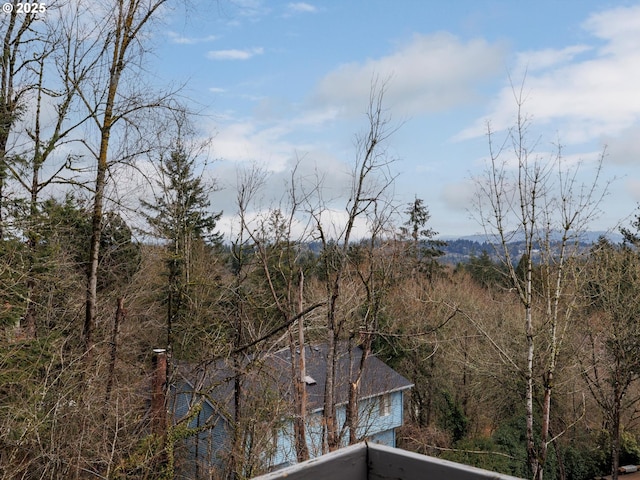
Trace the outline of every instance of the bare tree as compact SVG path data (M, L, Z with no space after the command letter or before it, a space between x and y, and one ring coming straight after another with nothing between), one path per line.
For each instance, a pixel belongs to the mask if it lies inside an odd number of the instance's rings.
M63 154L61 159L58 152L75 143L79 143L79 138L73 134L87 120L87 116L76 116L71 113L77 96L71 77L74 59L78 54L78 45L70 28L76 13L66 2L49 6L46 21L42 21L39 39L30 45L34 53L28 69L33 72L34 80L30 97L33 101L33 108L26 112L20 124L24 132L15 148L16 160L5 164L8 177L26 192L25 211L19 220L29 251L26 279L25 312L21 319L22 334L31 339L36 335L36 302L34 298L37 280L35 273L39 247L40 227L39 215L42 191L54 184L70 183L68 176L72 163L73 155ZM53 118L49 118L51 109L56 112ZM75 81L84 81L79 75Z
M108 167L114 162L111 140L117 125L129 128L129 133L139 132L143 125L141 113L165 105L168 95L150 97L143 90L145 85L131 81L140 67L140 63L145 52L144 45L146 30L169 0L117 0L114 2L86 5L85 15L99 15L95 20L96 28L83 38L86 45L84 67L90 71L91 82L82 82L74 76L75 87L99 135L99 139L95 148L86 142L87 147L95 159L95 183L93 189L93 207L90 252L87 273L86 303L83 335L86 353L90 352L94 344L93 333L97 308L98 263ZM121 157L134 157L137 151ZM82 68L76 68L73 72L85 72ZM138 114L138 123L134 120Z
M293 229L298 223L299 210L308 200L308 194L300 196L300 189L295 186L298 182L297 173L299 162L292 171L284 203L278 208L271 210L267 217L260 222L257 230L252 230L245 224L256 250L261 263L268 290L283 323L288 325L289 350L291 361L291 377L293 385L294 423L294 437L297 461L303 461L309 459L309 449L307 444L306 425L307 404L306 391L304 316L305 303L304 294L304 266L300 264L305 242L309 240L308 225L303 227L298 235L294 234ZM297 323L291 320L297 316ZM246 223L246 215L241 217ZM294 333L297 326L297 337Z
M549 444L555 439L550 437L550 421L556 370L566 329L570 328L575 298L566 295L571 278L566 266L570 259L580 255L579 242L581 234L598 213L598 207L603 192L598 186L602 156L596 166L595 177L587 184L580 183L578 176L579 168L566 165L559 145L555 154L548 159L536 153L538 142L531 142L530 123L523 110L525 98L523 85L518 92L513 88L517 110L516 126L509 130L503 143L495 145L495 133L488 125L487 133L489 141L489 165L484 179L478 182L477 212L490 240L495 242L497 251L508 273L512 290L517 296L523 308L524 364L518 367L525 382L526 433L528 461L534 479L542 480ZM534 407L536 386L540 379L542 395L540 402L542 413L540 426L536 435ZM523 252L518 260L509 244L516 240L523 243ZM542 372L537 372L536 367L539 363L544 365Z
M347 348L349 357L349 391L345 422L341 430L341 439L348 431L350 444L354 444L362 440L360 432L366 432L366 426L361 422L359 403L361 384L366 363L372 351L373 343L380 331L380 319L384 312L385 302L393 276L394 264L397 259L390 240L393 234L389 229L393 212L388 203L382 202L373 208L369 216L369 238L352 248L357 259L352 259L351 269L359 281L355 283L354 287L363 292L361 301L356 302L358 309L352 314L353 322L349 327ZM357 363L351 359L356 344L363 350Z
M385 145L389 138L397 129L392 123L383 103L386 86L384 82L373 80L371 87L367 113L368 131L356 138L356 156L352 176L348 202L346 208L347 218L343 228L338 233L337 238L333 238L322 218L328 213L321 203L320 207L312 208L310 212L314 220L318 237L322 244L322 260L325 273L325 285L327 300L326 325L328 346L323 418L323 450L335 450L340 444L341 429L337 422L336 411L336 369L338 361L338 343L350 332L345 332L346 319L341 316L338 301L342 293L344 279L349 265L349 250L355 235L358 221L365 221L367 214L375 218L374 211L384 211L383 204L389 201L387 195L394 178L389 169L392 160L388 155ZM356 401L360 383L356 382L350 387L355 392L350 395L352 401L348 409L353 413L357 408ZM365 361L369 352L364 351L363 356Z
M272 335L276 338L275 343L265 345L261 350L267 352L282 344L274 334L286 329L291 362L291 379L293 387L293 419L296 456L299 462L308 459L309 453L306 436L306 401L304 316L324 304L319 301L305 309L304 266L302 260L305 255L304 245L309 239L309 226L300 225L299 219L300 209L308 200L308 194L302 193L297 176L298 162L292 172L279 206L249 215L249 205L265 182L266 174L255 169L244 175L240 186L239 207L240 231L245 233L254 253L256 271L253 277L263 284L257 287L266 292L264 311L273 311L274 318L266 321L273 329L267 334L260 337L265 340ZM260 210L260 205L252 205L253 209ZM299 226L299 232L293 231ZM254 292L254 302L257 296Z
M0 239L4 238L7 180L8 168L12 161L12 155L8 153L9 140L19 119L26 109L26 98L37 82L37 74L31 69L31 65L38 62L39 57L30 55L32 43L41 41L40 33L31 26L38 21L37 15L27 15L20 13L16 7L18 0L13 0L11 13L3 13L0 34L3 40L2 62L0 64Z
M238 350L248 343L251 336L249 329L250 323L247 319L247 299L248 295L246 284L252 261L251 254L253 247L250 236L247 231L247 220L248 210L254 198L264 181L264 174L255 168L239 177L236 201L240 218L239 229L232 243L231 250L233 280L230 289L230 310L229 315L231 326L235 333L232 339L233 350L229 361L233 368L233 397L234 415L232 427L232 441L228 469L234 478L240 477L244 468L244 459L246 451L244 447L242 426L245 409L244 373L245 367L241 354Z
M25 142L24 132L20 122L29 111L29 105L35 98L39 99L42 88L41 66L52 51L49 40L43 28L36 28L41 21L36 14L22 14L17 7L18 2L14 1L6 5L12 8L10 12L3 14L0 26L0 34L3 40L2 59L0 63L0 241L4 241L8 230L8 221L7 210L11 204L14 208L18 201L18 195L10 191L11 182L16 180L21 181L22 177L16 174L16 170L24 159L20 154L25 152L19 151L20 143ZM20 317L20 334L32 338L36 335L31 295L33 284L32 267L28 266L24 275L26 285L27 292L19 302L27 307Z

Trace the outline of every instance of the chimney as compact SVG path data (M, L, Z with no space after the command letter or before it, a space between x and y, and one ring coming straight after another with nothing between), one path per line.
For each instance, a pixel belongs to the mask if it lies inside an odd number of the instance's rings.
M167 357L165 349L154 349L153 362L153 371L151 406L151 428L153 434L163 437L166 435L167 420L166 411L166 394L167 372Z

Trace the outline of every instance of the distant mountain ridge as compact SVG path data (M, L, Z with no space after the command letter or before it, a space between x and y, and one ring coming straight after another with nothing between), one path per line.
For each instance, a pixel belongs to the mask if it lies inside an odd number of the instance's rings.
M587 231L580 234L580 239L581 243L586 243L591 244L596 242L599 238L604 237L613 243L622 243L623 237L618 231ZM478 233L478 234L460 236L448 235L439 235L436 239L445 241L466 240L482 244L483 243L490 243L490 235ZM522 234L519 235L513 234L512 242L516 242L523 241L524 239ZM551 235L553 240L560 240L560 232Z
M489 236L482 234L477 234L459 237L451 237L439 236L437 240L442 240L446 242L445 246L439 247L445 254L438 259L444 263L450 264L467 263L471 258L480 256L485 251L494 261L499 259L496 251L496 247L499 243L497 240L492 242ZM588 231L580 235L580 240L579 244L586 249L591 245L603 237L607 238L611 243L621 243L623 239L622 235L616 232L596 231ZM508 243L509 249L514 258L519 258L524 251L525 247L524 236L514 234ZM552 241L558 241L562 238L559 233L551 236Z

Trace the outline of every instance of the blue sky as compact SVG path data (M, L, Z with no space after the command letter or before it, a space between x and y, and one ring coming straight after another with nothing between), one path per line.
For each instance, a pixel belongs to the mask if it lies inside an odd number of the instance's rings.
M216 208L224 210L227 222L233 218L237 170L256 163L271 171L270 192L276 197L297 158L301 160L301 172L321 171L339 188L339 176L346 174L354 158L353 136L366 127L365 113L372 76L388 79L385 103L393 120L402 126L388 143L396 174L395 197L400 204L421 197L431 212L431 227L444 236L474 234L482 229L471 216L473 179L482 174L488 151L485 126L488 119L498 135L514 123L515 107L509 78L519 85L525 77L525 110L532 120L532 133L542 154L552 151L559 140L566 159L583 162L582 171L586 180L592 177L595 162L607 144L602 179L612 182L599 219L591 226L592 230L614 228L619 221L626 226L640 199L640 2L575 0L523 2L511 0L344 0L292 2L275 0L195 0L188 11L172 10L157 43L154 67L163 81L185 82L184 96L194 99L204 115L199 122L202 132L213 136L213 162L208 171L223 188L212 197Z

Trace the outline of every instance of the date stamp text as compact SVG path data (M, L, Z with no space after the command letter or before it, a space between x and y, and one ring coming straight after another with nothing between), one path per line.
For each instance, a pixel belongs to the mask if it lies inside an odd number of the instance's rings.
M2 4L2 12L8 14L14 12L17 14L40 14L45 13L47 8L45 3L31 2L33 3L23 2L6 2Z

